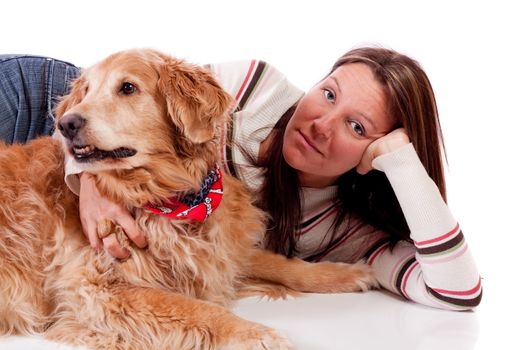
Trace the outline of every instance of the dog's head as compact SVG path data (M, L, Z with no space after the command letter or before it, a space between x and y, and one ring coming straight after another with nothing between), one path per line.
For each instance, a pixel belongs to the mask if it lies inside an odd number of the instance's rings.
M56 124L63 137L65 149L79 164L83 170L91 172L114 170L120 171L165 166L166 162L181 164L192 160L204 175L212 165L217 152L216 135L231 100L207 70L152 50L131 50L118 53L83 71L80 77L73 83L71 91L56 108ZM182 177L194 177L193 181L199 181L200 176L185 168L179 166L178 171L189 172Z

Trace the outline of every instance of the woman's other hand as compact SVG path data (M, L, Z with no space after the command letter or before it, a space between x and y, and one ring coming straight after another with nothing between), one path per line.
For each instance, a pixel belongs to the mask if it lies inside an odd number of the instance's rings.
M79 207L80 217L84 233L87 237L92 247L99 250L103 247L112 255L117 258L122 259L129 257L130 252L119 244L116 235L112 234L102 239L98 238L97 224L104 220L110 220L122 227L129 239L135 243L138 247L143 248L147 246L147 241L145 235L138 228L133 218L126 208L103 197L101 195L96 187L94 178L91 174L85 173L81 173L80 178Z
M394 151L411 142L404 128L398 128L384 136L377 139L370 144L365 151L361 160L356 169L359 174L367 174L372 168L372 161L377 157Z

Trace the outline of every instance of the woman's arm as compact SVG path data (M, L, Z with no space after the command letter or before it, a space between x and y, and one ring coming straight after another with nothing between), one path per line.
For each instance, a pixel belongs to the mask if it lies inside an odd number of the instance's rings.
M435 307L457 310L471 309L479 304L482 294L481 279L460 227L443 200L437 187L428 175L417 155L411 143L391 147L390 151L371 150L372 156L367 155L372 161L373 168L383 171L389 180L398 199L408 224L414 244L400 242L392 249L387 245L380 247L370 255L369 262L382 286L411 300ZM367 168L366 164L361 170Z

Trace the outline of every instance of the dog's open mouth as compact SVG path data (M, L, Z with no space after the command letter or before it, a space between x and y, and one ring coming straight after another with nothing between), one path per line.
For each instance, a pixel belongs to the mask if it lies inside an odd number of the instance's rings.
M99 149L91 145L86 146L73 146L72 151L74 157L77 161L82 162L94 161L101 160L109 158L114 159L126 158L135 155L138 151L124 147L122 147L109 151Z

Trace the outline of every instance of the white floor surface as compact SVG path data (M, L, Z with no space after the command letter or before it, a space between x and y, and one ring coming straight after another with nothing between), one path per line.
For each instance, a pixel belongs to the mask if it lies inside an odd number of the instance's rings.
M234 312L244 318L262 323L277 329L287 335L298 350L345 350L350 349L429 350L512 349L525 349L522 333L519 321L511 321L512 313L523 314L523 305L516 304L516 299L508 298L498 298L496 293L488 293L493 289L485 284L485 295L481 306L473 312L455 312L438 310L404 301L384 292L378 291L356 294L322 295L312 294L289 300L272 301L250 298L239 301L234 308ZM0 337L0 350L62 350L79 349L64 345L48 342L38 337Z

